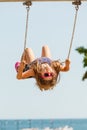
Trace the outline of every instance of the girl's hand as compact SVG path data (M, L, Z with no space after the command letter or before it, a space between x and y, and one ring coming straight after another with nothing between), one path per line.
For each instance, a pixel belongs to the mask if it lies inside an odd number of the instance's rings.
M70 67L70 60L68 59L65 60L65 65L61 65L60 67L60 71L69 71Z
M20 64L20 68L23 69L24 69L24 68L26 64L25 60L24 62L23 60Z
M66 59L65 62L66 65L69 65L70 64L70 60L68 59Z

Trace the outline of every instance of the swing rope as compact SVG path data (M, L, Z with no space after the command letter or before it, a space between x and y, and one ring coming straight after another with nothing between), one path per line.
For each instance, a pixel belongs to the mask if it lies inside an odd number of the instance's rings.
M75 6L76 11L74 21L73 29L71 38L69 50L68 54L67 59L69 59L71 51L73 41L75 32L76 24L77 18L79 7L80 4L81 6L81 1L79 0L77 0L74 2L71 3L77 6ZM24 46L24 51L26 48L27 38L28 28L29 14L30 7L32 4L32 2L30 1L26 1L28 2L24 2L23 5L27 5L26 9L27 9L26 23L25 33Z
M76 11L74 21L73 29L71 38L69 50L68 54L67 59L69 59L71 51L73 41L75 32L76 24L77 18L79 7L79 6L81 3L81 1L78 2L78 1L72 3L76 5L75 7Z
M24 51L26 48L27 39L28 27L29 15L30 6L32 5L31 1L27 1L29 2L24 2L23 5L27 5L26 9L27 9L26 24L25 30L25 34L24 45Z

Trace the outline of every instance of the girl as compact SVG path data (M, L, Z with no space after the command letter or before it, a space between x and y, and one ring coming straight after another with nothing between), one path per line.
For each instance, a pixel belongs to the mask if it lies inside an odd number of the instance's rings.
M56 85L59 78L59 73L60 71L64 71L65 72L69 70L70 63L69 59L66 59L65 64L61 64L58 60L53 61L51 58L51 56L50 51L47 45L46 45L42 47L42 53L40 58L35 59L34 53L33 52L31 48L26 48L22 56L20 64L19 62L15 64L16 72L17 70L17 79L24 79L32 77L36 79L36 83L40 89L41 90L46 90L51 89Z

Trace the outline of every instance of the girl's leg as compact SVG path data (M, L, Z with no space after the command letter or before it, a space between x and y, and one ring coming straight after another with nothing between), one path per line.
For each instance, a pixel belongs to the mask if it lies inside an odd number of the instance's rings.
M29 64L30 63L34 60L35 60L35 57L33 52L31 48L26 48L25 51L26 62Z
M40 56L45 57L51 58L51 55L49 47L46 45L42 47L42 55Z

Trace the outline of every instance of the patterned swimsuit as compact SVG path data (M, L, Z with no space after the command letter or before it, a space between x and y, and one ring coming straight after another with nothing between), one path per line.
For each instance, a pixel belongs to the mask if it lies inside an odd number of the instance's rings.
M38 61L39 64L48 63L50 65L52 61L50 58L46 57L41 57L39 58L38 58L33 61L29 64L26 64L26 65L23 71L24 72L30 69L31 66Z

